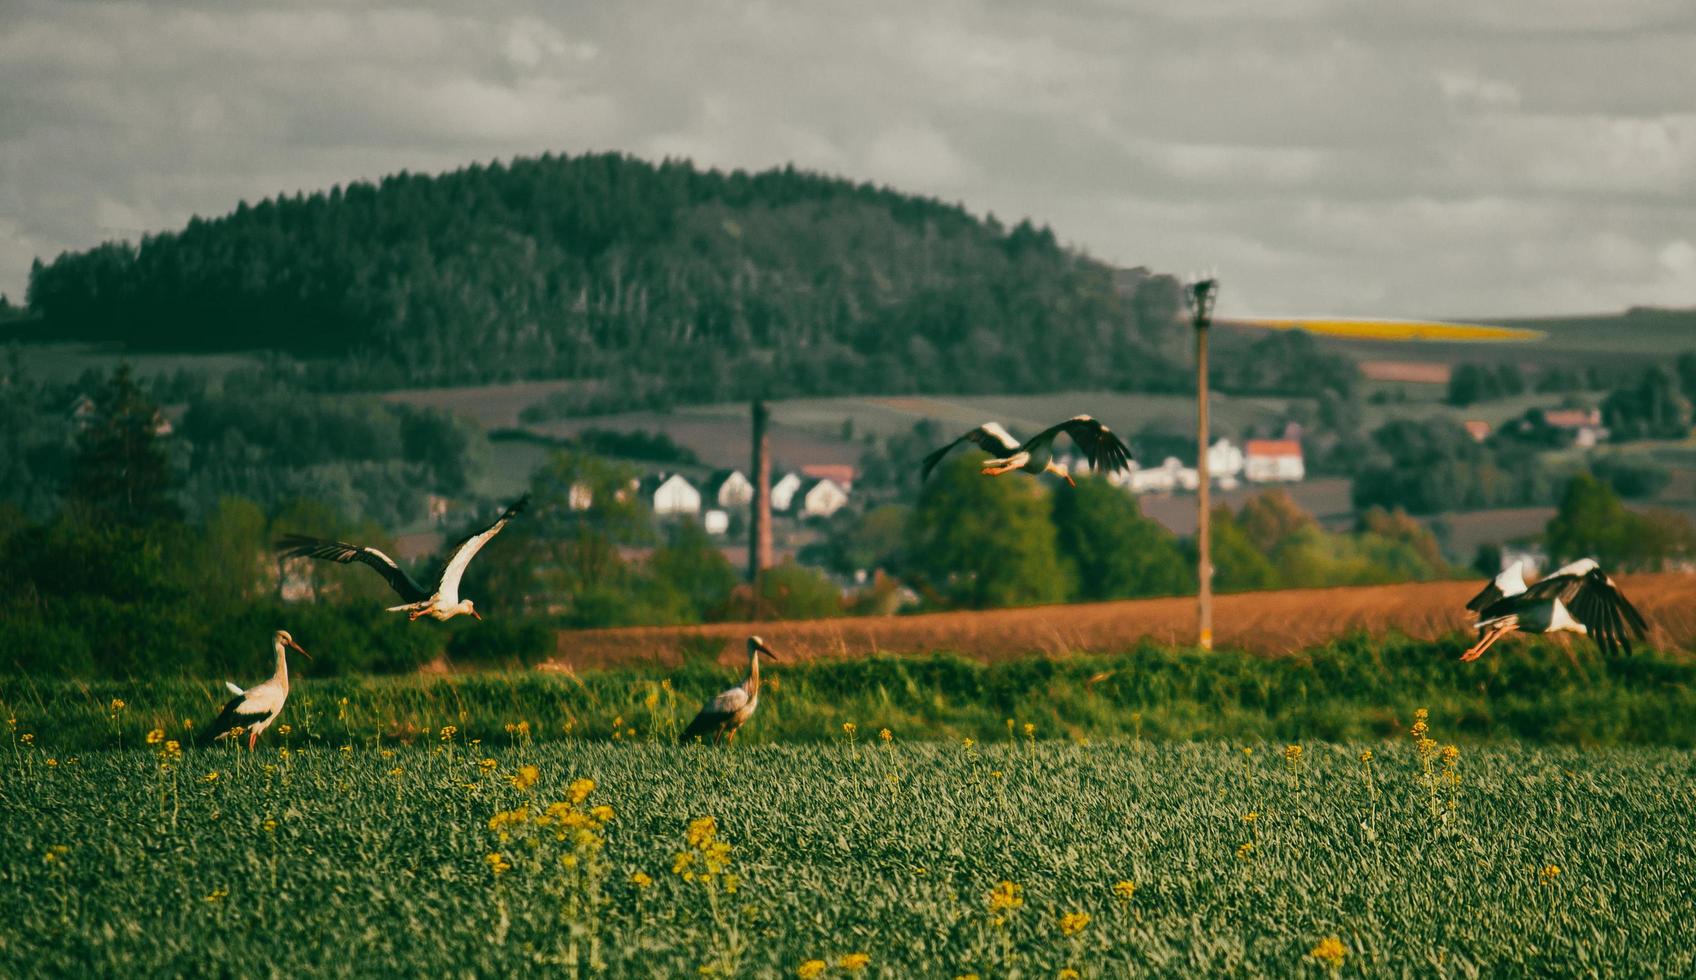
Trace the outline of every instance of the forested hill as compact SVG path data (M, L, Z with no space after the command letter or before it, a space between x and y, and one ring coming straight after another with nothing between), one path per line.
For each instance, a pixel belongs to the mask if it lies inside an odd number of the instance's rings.
M787 168L749 175L603 154L514 160L433 176L403 174L308 195L278 197L133 244L110 243L33 268L28 299L42 333L57 339L120 340L131 348L194 351L276 349L312 362L308 375L320 385L361 388L551 377L595 379L602 397L651 403L799 393L1006 390L1094 387L1156 389L1184 383L1161 350L1179 298L1168 277L1127 277L1059 246L1050 230L1022 223L1010 229L955 205Z

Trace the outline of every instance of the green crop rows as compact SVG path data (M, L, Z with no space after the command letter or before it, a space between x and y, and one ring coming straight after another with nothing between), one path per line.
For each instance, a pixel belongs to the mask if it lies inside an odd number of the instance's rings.
M1449 751L1440 714L1427 738L1336 744L1044 740L1040 728L988 746L960 741L918 743L844 727L830 744L716 748L520 740L499 750L439 731L407 748L273 743L269 749L172 752L168 742L62 759L16 737L0 757L5 914L0 919L0 975L518 975L527 974L959 977L1153 974L1690 975L1696 968L1688 921L1696 874L1690 815L1696 808L1696 755L1675 749L1467 746Z

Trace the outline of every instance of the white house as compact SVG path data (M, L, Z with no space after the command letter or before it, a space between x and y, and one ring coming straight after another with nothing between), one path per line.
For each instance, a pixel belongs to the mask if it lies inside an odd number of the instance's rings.
M1609 430L1603 427L1600 409L1547 409L1542 411L1542 419L1545 425L1568 434L1574 446L1585 449L1592 448L1609 437Z
M800 511L803 516L815 516L828 517L847 504L849 500L847 492L832 480L827 477L807 482L800 492Z
M1232 444L1228 439L1220 438L1208 449L1208 465L1210 476L1221 483L1232 482L1242 473L1245 466L1245 455L1242 449Z
M571 510L578 511L589 510L593 505L593 490L587 482L579 481L571 484L568 489L568 505Z
M785 512L789 511L793 505L796 492L801 489L803 482L801 476L794 472L788 472L770 486L770 494L771 506L774 511Z
M643 484L648 494L655 515L696 514L701 510L701 493L678 473L667 476L651 478Z
M1133 468L1126 482L1133 493L1168 493L1179 489L1194 491L1199 485L1199 474L1195 468L1187 467L1176 457L1167 457L1159 467L1137 467L1133 462Z
M711 535L722 535L728 532L730 521L729 514L724 510L712 509L705 512L703 516L703 526L706 532Z
M703 488L705 497L719 507L727 509L750 506L754 495L754 487L750 480L738 470L722 470L715 473L708 479Z
M1246 443L1244 474L1249 482L1298 482L1306 478L1301 446L1297 440L1280 440L1250 440Z

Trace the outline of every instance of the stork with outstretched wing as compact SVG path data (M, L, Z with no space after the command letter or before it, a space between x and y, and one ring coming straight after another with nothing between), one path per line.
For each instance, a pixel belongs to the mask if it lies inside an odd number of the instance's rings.
M359 561L375 569L404 601L401 605L388 607L388 611L406 611L410 621L428 615L440 621L466 613L481 620L472 600L459 598L460 582L470 561L508 522L525 508L529 499L528 494L511 505L492 524L458 543L445 564L434 591L427 589L405 572L393 558L376 548L292 534L283 536L276 544L282 558L306 557L344 563Z
M1477 615L1478 641L1460 657L1462 661L1474 661L1499 639L1511 632L1539 633L1574 632L1592 637L1604 653L1630 653L1633 635L1640 639L1648 627L1643 618L1593 559L1586 558L1569 564L1527 587L1519 562L1500 574L1466 605Z
M988 476L999 476L1015 470L1036 474L1052 473L1076 485L1066 466L1054 460L1053 444L1060 434L1068 435L1088 461L1092 470L1102 472L1128 469L1133 455L1125 443L1105 425L1088 415L1078 415L1046 429L1022 444L997 422L987 422L928 455L923 461L921 479L925 479L945 455L962 443L970 442L990 453L991 458L983 462L982 473Z

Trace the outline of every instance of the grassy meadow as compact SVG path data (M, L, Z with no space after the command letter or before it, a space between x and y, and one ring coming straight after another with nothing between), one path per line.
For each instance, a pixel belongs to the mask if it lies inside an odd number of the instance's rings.
M1387 739L1408 728L1414 707L1425 706L1449 719L1450 736L1465 742L1513 739L1554 744L1696 747L1696 659L1685 653L1640 651L1631 657L1609 658L1558 642L1505 642L1474 664L1454 660L1465 644L1357 634L1296 654L1273 656L1227 651L1206 653L1145 642L1116 655L1021 656L987 663L950 654L768 662L758 717L738 737L748 743L813 743L835 739L843 722L901 731L907 740L1006 740L1010 724L1034 723L1048 739ZM431 740L444 725L487 745L509 747L522 740L586 742L672 742L702 702L739 679L746 662L719 663L720 641L704 637L697 652L680 664L572 672L544 670L313 678L311 663L295 662L291 699L282 719L291 733L265 736L288 744L380 748ZM0 677L0 714L36 747L53 755L135 747L155 728L187 742L229 696L216 678L84 682Z
M714 748L640 744L470 744L456 731L396 748L278 742L254 755L227 748L176 755L166 743L48 763L39 747L14 742L0 757L8 912L0 922L0 975L65 975L581 975L818 977L1219 975L1689 975L1696 965L1687 922L1696 858L1687 842L1696 760L1688 750L1448 747L1450 719L1433 713L1428 731L1373 742L1068 742L1039 727L998 744L885 740L868 724L821 744Z

